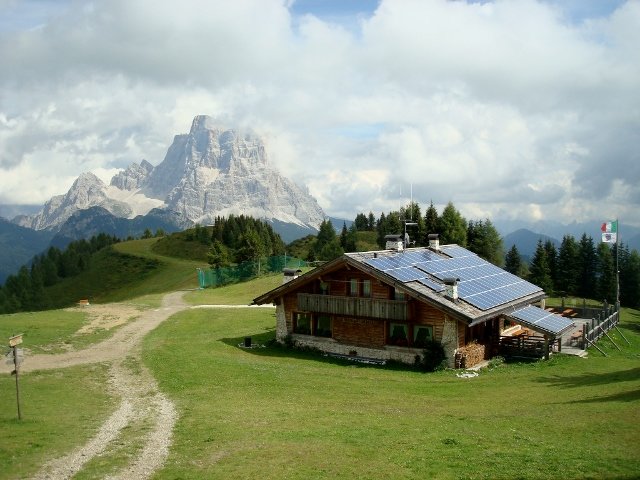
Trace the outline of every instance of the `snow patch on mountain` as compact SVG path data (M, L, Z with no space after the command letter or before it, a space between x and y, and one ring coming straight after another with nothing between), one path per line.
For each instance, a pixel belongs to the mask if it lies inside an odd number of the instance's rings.
M130 214L126 218L131 219L139 215L145 215L155 208L160 208L164 206L164 201L148 197L142 193L140 188L133 190L123 190L117 187L111 185L106 188L105 193L107 197L113 200L127 204L131 210Z

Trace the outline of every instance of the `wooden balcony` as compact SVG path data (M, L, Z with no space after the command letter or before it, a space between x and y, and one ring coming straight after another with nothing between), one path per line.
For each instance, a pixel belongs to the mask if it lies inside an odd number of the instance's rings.
M387 300L357 297L339 296L297 293L297 306L298 310L311 312L356 317L364 317L400 321L408 321L408 305L406 301Z

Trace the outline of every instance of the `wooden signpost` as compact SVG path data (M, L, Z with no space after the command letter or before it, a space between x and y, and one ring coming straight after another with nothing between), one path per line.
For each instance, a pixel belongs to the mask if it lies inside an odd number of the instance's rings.
M15 374L16 386L16 395L17 405L18 419L21 420L20 398L19 387L19 366L22 361L22 358L19 358L18 350L17 346L22 343L22 334L18 334L9 338L9 345L13 352L13 358L14 370L11 374Z

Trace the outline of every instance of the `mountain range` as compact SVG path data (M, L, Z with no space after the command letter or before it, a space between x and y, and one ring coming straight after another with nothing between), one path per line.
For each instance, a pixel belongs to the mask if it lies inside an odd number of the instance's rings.
M266 146L262 138L252 132L225 128L216 124L208 115L194 117L189 133L176 135L163 160L155 167L146 160L132 164L112 177L109 186L92 173L82 173L66 193L54 196L35 212L15 216L10 223L5 221L0 226L0 246L4 247L0 261L0 281L49 245L64 247L71 241L102 232L120 237L139 236L147 229L173 232L198 223L205 225L213 223L216 217L242 214L269 221L285 242L315 233L326 216L316 201L307 191L279 173L269 162ZM4 214L15 212L19 206L5 206L0 211ZM22 246L12 245L13 237L33 240L19 242Z
M253 133L218 127L209 116L202 115L194 118L189 134L176 135L162 162L155 167L145 160L139 164L133 163L126 169L115 175L108 186L92 173L82 173L66 194L52 197L37 214L17 216L13 221L21 226L37 230L57 230L78 211L98 205L116 217L132 219L140 215L146 215L153 209L164 209L175 213L180 224L189 223L211 224L216 217L243 214L268 221L296 225L311 233L315 232L326 216L314 198L270 165L263 140Z
M36 211L15 205L0 206L0 214L7 217L19 210L27 213L15 216L11 222L0 219L0 282L50 245L62 248L72 241L102 232L122 238L141 236L145 230L179 231L196 223L205 225L213 223L216 217L242 214L269 221L286 243L316 232L321 222L327 217L313 197L270 165L265 142L253 132L220 127L207 115L194 117L189 133L176 135L163 160L155 167L146 160L132 164L112 177L109 186L92 173L82 173L66 193L53 197ZM532 257L538 238L551 239L559 247L561 237L569 233L578 239L585 232L599 242L600 224L562 224L551 222L532 223L495 221L495 226L503 236L506 251L515 243L523 257ZM622 225L622 240L631 248L640 249L640 229ZM337 230L341 229L344 220L331 219Z

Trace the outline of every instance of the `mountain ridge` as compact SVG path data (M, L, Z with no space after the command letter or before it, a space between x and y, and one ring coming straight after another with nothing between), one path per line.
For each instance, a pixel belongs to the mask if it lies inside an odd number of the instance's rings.
M192 223L212 223L216 217L234 214L244 214L269 221L296 224L304 230L315 231L326 216L314 198L304 190L278 172L276 168L270 165L264 141L252 132L225 128L215 124L212 118L204 115L194 117L189 133L176 135L162 162L155 167L146 160L131 165L113 176L108 186L93 173L83 172L65 194L53 196L37 214L16 216L13 223L37 230L58 230L77 211L99 206L117 217L132 219L139 215L145 215L155 208L164 208L179 214Z

